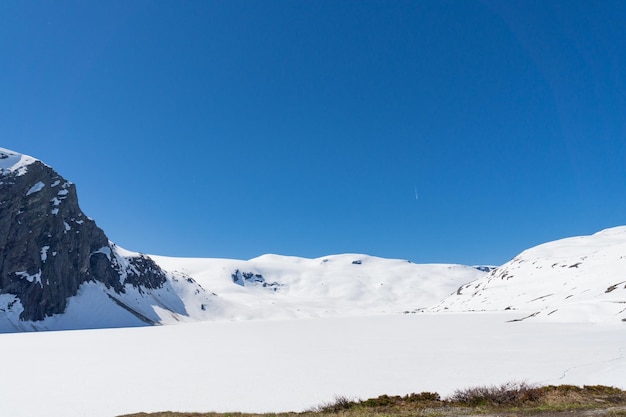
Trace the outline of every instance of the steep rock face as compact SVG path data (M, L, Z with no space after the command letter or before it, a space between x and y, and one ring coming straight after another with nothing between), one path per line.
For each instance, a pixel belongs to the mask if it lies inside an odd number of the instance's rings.
M37 321L51 315L64 312L69 298L75 295L81 284L90 281L101 282L117 293L123 293L126 283L136 287L159 288L166 280L165 273L149 258L144 256L132 257L121 256L115 247L93 220L84 215L79 207L75 186L63 178L50 167L35 159L0 148L0 294L13 294L19 299L24 309L20 316L21 320Z

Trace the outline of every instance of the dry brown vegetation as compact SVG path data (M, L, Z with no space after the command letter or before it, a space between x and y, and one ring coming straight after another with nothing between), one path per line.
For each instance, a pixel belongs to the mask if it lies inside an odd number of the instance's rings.
M425 392L403 396L391 396L385 395L365 400L357 400L339 396L330 402L322 404L302 413L251 414L237 413L189 413L167 412L130 414L122 417L353 417L445 417L462 416L503 417L532 416L536 415L546 417L626 417L626 391L617 388L599 385L582 387L570 385L550 386L535 386L524 383L509 383L497 386L481 386L457 390L449 398L443 399L437 393Z

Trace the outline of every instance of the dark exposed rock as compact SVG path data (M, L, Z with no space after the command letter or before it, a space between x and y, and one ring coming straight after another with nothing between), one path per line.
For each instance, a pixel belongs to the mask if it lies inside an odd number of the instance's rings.
M478 266L474 266L474 268L482 272L484 272L488 273L493 271L497 269L497 267L493 266L480 265Z
M277 282L267 282L264 277L260 274L256 274L251 272L243 272L238 269L231 274L232 282L236 284L242 286L259 286L270 289L273 291L276 291L283 285Z
M0 294L14 294L20 301L24 309L20 316L21 320L37 321L51 315L64 312L69 298L76 295L80 284L90 281L100 282L117 293L123 293L126 284L141 288L160 288L165 281L165 273L147 256L121 257L115 246L93 220L84 215L79 207L75 186L60 176L50 167L36 160L19 170L0 169ZM0 151L0 158L7 159L7 154Z

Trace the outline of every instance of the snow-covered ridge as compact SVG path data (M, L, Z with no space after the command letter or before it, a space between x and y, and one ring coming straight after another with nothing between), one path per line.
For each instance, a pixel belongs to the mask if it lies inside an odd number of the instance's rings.
M604 230L592 235L567 238L547 243L528 249L504 265L480 279L462 286L452 295L435 307L432 311L488 311L519 310L519 319L534 318L562 321L590 321L597 322L626 321L626 227L622 226Z
M23 322L18 319L23 307L14 296L0 297L0 332L94 328L127 327L201 321L218 321L272 319L289 319L319 317L345 317L415 313L433 305L461 285L486 274L476 268L460 265L434 264L421 265L402 260L387 259L357 254L344 254L312 259L275 255L265 255L249 260L198 258L178 258L150 256L165 273L167 278L161 288L143 288L125 284L123 292L117 292L101 283L89 282L82 284L76 297L70 298L67 311L37 322ZM147 256L118 247L111 242L109 246L97 250L121 268L123 279L128 274L137 274L129 260ZM41 258L47 257L48 248L41 248Z
M411 313L430 307L465 283L485 275L482 271L469 266L441 264L415 264L405 260L387 259L360 254L332 255L313 259L269 254L248 260L197 258L177 258L149 255L164 270L182 273L192 277L205 289L218 295L220 304L219 313L211 319L254 319L267 318L280 319L314 317L341 317L363 315Z
M4 148L0 148L0 175L5 175L16 172L18 176L23 175L27 172L27 166L39 160L30 156L18 153Z

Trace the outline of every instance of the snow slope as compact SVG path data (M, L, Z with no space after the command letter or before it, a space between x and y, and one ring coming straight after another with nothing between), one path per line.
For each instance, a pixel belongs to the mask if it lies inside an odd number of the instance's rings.
M532 318L559 321L626 322L626 225L604 230L593 235L568 238L540 245L525 251L510 261L484 277L460 287L457 292L435 307L431 311L491 311L518 310L517 319Z
M0 333L26 331L90 329L97 328L130 327L212 320L286 319L316 317L339 317L378 314L391 314L415 312L431 306L463 284L484 275L482 271L468 266L439 264L425 265L355 254L344 254L312 259L271 255L265 255L248 261L240 260L204 258L177 258L150 256L166 273L167 279L162 288L152 289L125 285L125 293L120 294L95 281L82 284L76 296L70 298L66 312L35 322L18 320L22 309L20 302L14 295L0 294ZM112 244L112 254L123 267L127 259L141 255Z
M342 254L313 259L273 255L266 255L246 261L229 259L173 258L151 255L152 259L166 270L191 276L206 290L217 295L216 308L211 319L275 319L348 316L413 312L432 306L461 285L486 274L470 266L439 264L416 264L403 260L386 259L357 254Z
M17 176L22 175L26 172L28 166L37 160L31 156L25 155L0 147L0 175L3 175L15 172L17 172Z

